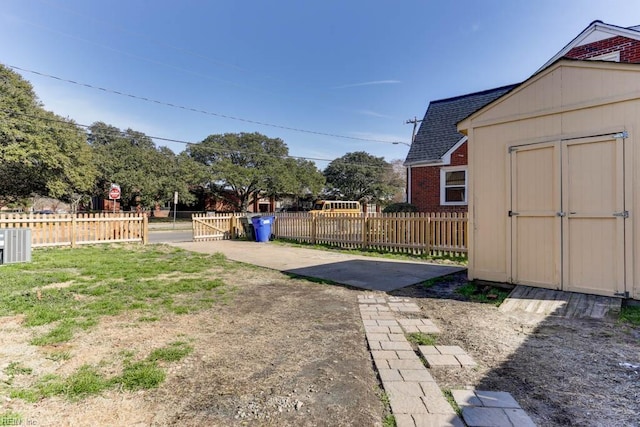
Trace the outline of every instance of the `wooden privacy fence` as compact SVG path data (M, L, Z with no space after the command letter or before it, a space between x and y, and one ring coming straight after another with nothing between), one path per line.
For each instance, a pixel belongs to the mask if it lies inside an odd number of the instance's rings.
M274 213L262 215L271 215L277 217L271 232L277 238L289 239L312 244L324 244L344 248L359 248L380 250L394 252L421 253L436 255L464 256L467 252L468 232L468 217L466 213L406 213L366 215L347 215L313 216L306 213ZM251 220L244 214L197 214L193 217L193 232L194 240L212 240L238 238L245 234L246 226Z
M61 246L68 246L75 247L82 244L113 243L118 242L140 242L146 245L148 236L148 221L146 215L135 213L102 213L98 214L53 214L49 215L37 214L0 214L0 228L31 228L32 247Z

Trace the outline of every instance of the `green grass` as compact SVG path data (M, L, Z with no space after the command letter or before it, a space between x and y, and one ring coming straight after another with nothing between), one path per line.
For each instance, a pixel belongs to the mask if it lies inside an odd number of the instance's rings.
M621 308L619 319L620 321L628 323L634 326L640 326L640 306L626 306Z
M136 353L129 350L123 350L120 354L124 360L124 365L121 374L108 379L94 367L89 365L84 365L66 378L56 375L50 374L42 376L30 387L10 390L10 397L17 398L30 402L35 402L52 396L62 396L73 401L99 394L108 389L117 388L129 391L157 388L166 378L166 372L158 365L158 361L169 362L178 361L192 352L192 347L185 342L176 341L165 347L153 350L145 360L133 362L131 360ZM16 363L10 365L4 370L8 375L25 374L30 374L31 370Z
M147 361L164 361L169 362L181 360L181 359L189 354L193 351L193 348L185 342L181 341L178 341L171 343L166 347L160 348L155 350L148 356Z
M58 394L61 394L72 400L77 400L89 396L99 394L112 386L112 382L104 378L95 368L88 365L84 365L71 375L64 380L54 386L54 390L58 391L57 387L60 387Z
M157 362L141 361L129 364L124 367L122 375L114 379L114 383L120 385L126 390L132 391L136 390L156 388L163 382L166 376L165 371L158 367Z
M4 370L5 374L9 376L22 375L29 375L33 372L32 368L25 367L21 363L17 362L11 362Z
M382 421L383 427L396 427L396 422L395 417L389 412L391 411L389 395L382 389L377 389L377 393L387 413L384 417Z
M155 321L164 313L186 314L209 308L226 297L229 290L220 278L213 277L212 269L230 271L237 268L220 254L210 255L193 253L161 245L146 246L134 245L104 245L74 249L41 249L34 251L32 263L7 265L0 270L0 316L22 314L25 326L54 325L45 333L34 337L31 343L35 345L49 345L69 341L77 331L90 328L97 324L101 316L111 316L127 311L138 310L142 321Z
M435 335L427 334L420 332L416 332L407 334L408 341L417 345L436 345L438 337Z
M32 387L22 389L12 390L10 394L11 398L19 398L29 402L36 402L42 399L54 396L63 396L71 400L78 400L88 396L98 394L112 386L111 380L105 379L93 366L85 365L66 378L51 374L43 376Z
M397 425L395 418L392 414L387 414L382 421L382 426L385 427L396 427Z
M442 389L442 392L445 398L452 407L458 416L462 416L462 413L461 409L456 402L450 389Z
M24 366L19 362L11 362L4 370L5 375L8 377L4 382L8 385L12 385L14 378L18 375L31 375L33 371L31 368Z
M466 297L470 300L476 302L493 304L498 306L506 299L510 292L506 290L489 286L479 286L472 282L470 282L457 289L456 292Z

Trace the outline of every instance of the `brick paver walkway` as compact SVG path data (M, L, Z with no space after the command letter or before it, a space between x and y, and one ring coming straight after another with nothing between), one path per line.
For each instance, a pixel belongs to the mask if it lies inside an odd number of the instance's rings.
M420 332L420 326L430 333L438 329L427 319L396 319L394 313L420 313L419 306L404 299L375 297L359 296L360 310L372 356L390 403L398 427L447 426L463 427L464 425L442 393L429 372L405 337L404 332Z
M391 409L398 427L443 427L452 426L531 427L535 425L526 413L509 393L471 390L453 390L452 394L462 413L463 421L446 399L425 365L450 367L459 369L476 366L475 362L460 346L419 346L419 351L426 363L422 361L406 338L405 333L420 332L434 334L440 332L430 319L411 319L395 318L403 313L420 313L420 308L408 299L365 295L359 295L358 300L367 339L375 365L390 403Z

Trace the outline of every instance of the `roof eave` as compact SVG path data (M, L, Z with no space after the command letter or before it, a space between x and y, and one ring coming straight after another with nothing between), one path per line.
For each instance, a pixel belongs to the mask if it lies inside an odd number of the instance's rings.
M409 167L433 166L439 166L443 164L444 163L442 158L437 158L439 159L422 160L416 161L405 161L402 166Z

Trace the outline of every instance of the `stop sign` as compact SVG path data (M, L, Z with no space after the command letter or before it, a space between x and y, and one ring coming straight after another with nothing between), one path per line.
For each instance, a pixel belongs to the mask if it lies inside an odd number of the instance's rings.
M120 189L119 187L112 187L109 192L109 199L114 200L120 199L121 194Z

